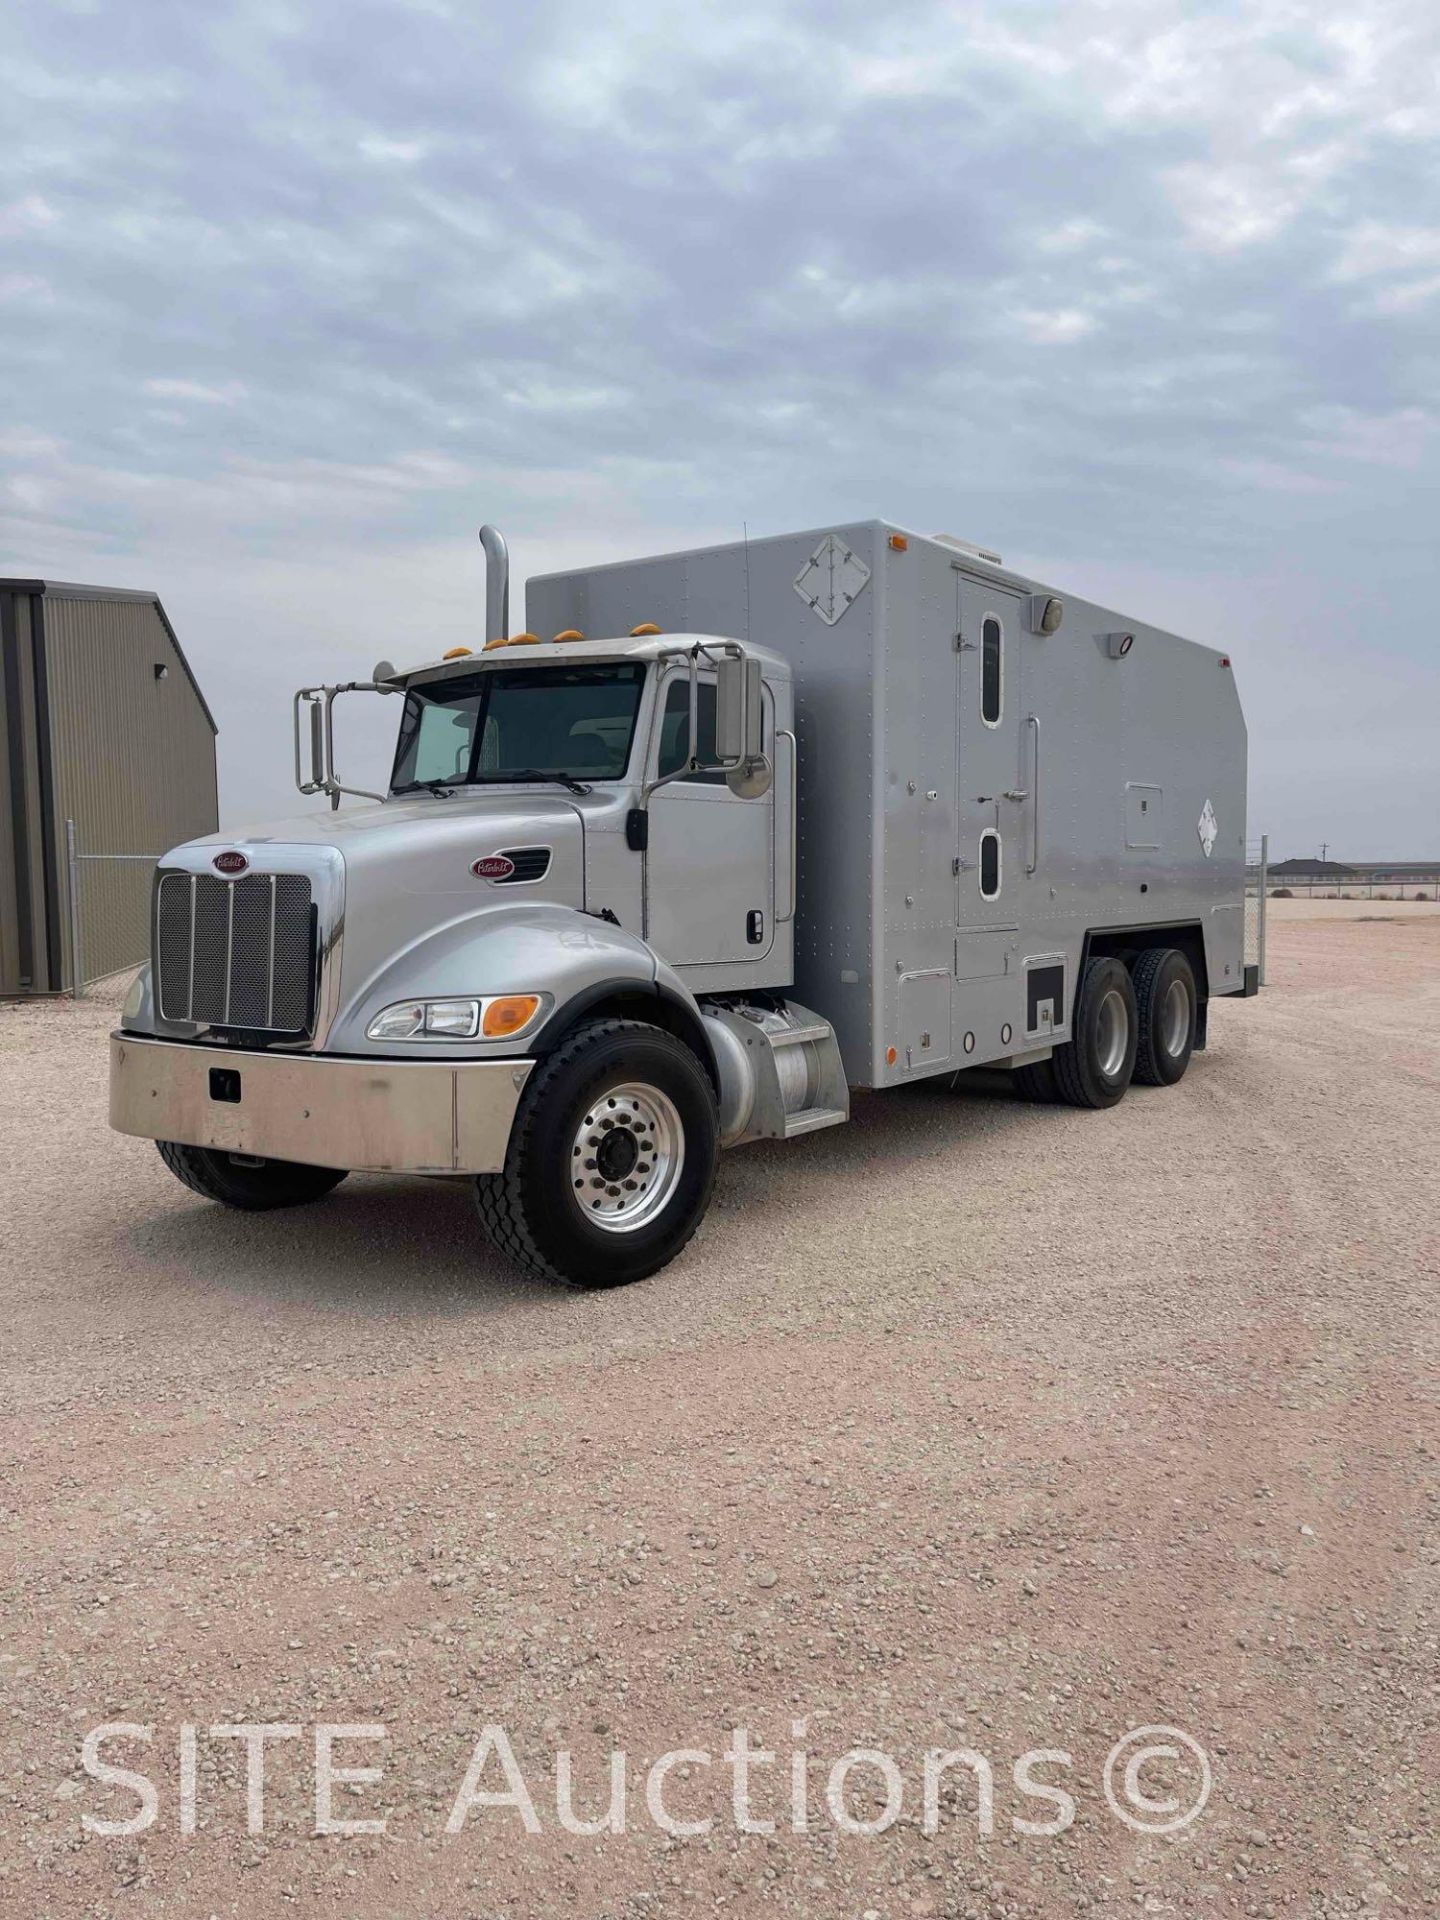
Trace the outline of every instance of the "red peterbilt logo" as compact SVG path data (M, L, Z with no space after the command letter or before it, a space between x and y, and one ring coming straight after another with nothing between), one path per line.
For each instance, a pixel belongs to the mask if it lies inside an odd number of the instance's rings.
M491 881L503 880L515 872L515 863L504 854L493 854L476 859L471 865L471 872L475 877Z
M248 870L250 863L247 856L237 850L228 850L214 857L212 864L217 871L227 876L236 876Z

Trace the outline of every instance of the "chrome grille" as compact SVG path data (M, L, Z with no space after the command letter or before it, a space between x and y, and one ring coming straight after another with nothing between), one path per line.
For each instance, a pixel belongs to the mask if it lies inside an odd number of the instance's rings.
M312 1029L316 939L310 880L304 875L252 873L232 881L173 871L160 876L156 915L155 986L163 1020L295 1035Z

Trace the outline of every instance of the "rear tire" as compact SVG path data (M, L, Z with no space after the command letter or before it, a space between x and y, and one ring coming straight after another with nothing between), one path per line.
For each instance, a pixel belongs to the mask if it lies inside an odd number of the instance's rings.
M1053 1061L1057 1091L1064 1101L1080 1108L1101 1109L1116 1105L1129 1086L1135 1066L1138 1031L1136 996L1131 977L1123 962L1113 957L1092 958L1084 969L1074 1009L1071 1040L1055 1050Z
M162 1161L183 1184L202 1197L243 1211L263 1211L310 1203L323 1197L347 1177L345 1171L274 1160L253 1161L248 1157L237 1157L218 1149L207 1149L175 1142L156 1141Z
M1188 1067L1195 1040L1198 1000L1193 971L1184 953L1174 949L1150 949L1137 956L1132 973L1137 1004L1138 1040L1134 1074L1135 1080L1154 1087L1176 1084Z
M692 1237L708 1205L719 1151L716 1097L705 1068L687 1044L663 1030L633 1020L601 1019L580 1024L531 1074L515 1117L503 1172L476 1177L477 1210L494 1245L517 1263L552 1280L587 1289L623 1285L646 1277L673 1260Z

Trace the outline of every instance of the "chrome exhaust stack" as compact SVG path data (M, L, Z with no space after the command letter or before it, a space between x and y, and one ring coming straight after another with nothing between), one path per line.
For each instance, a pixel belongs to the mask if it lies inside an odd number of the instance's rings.
M487 642L508 637L509 627L508 549L505 539L495 527L486 523L479 531L479 539L486 556L486 604L484 637Z

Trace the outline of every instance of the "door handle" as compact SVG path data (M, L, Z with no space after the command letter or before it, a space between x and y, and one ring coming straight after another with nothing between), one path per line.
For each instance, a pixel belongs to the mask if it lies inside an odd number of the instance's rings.
M1007 789L1004 794L1005 799L1017 803L1022 802L1029 797L1029 789Z

